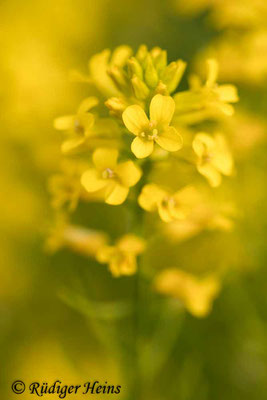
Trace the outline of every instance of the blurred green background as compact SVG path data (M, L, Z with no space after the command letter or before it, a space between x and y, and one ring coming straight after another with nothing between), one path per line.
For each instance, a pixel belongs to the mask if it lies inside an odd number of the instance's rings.
M126 398L125 375L121 368L121 356L111 326L104 335L99 334L99 327L90 305L78 299L71 301L71 295L66 297L66 291L83 293L92 300L131 299L135 289L134 279L126 278L114 279L105 268L65 249L52 256L44 252L45 233L52 217L47 189L47 178L57 168L60 156L59 145L62 137L52 127L53 118L73 111L81 99L86 96L86 86L69 82L69 71L75 67L86 72L87 59L96 52L125 43L136 49L142 43L167 49L170 61L178 58L193 63L212 41L219 39L226 33L207 22L208 9L194 16L182 16L173 1L148 0L144 1L76 0L38 1L2 0L0 6L1 24L0 28L1 80L0 98L1 106L0 171L2 186L0 222L1 245L0 290L0 355L1 359L0 380L0 393L3 398L16 399L9 386L16 379L23 379L27 382L61 380L67 383L78 383L90 380L105 380L123 387L121 398ZM267 391L267 289L266 250L267 218L266 195L267 146L264 138L237 161L237 177L234 182L236 200L242 215L233 234L221 242L221 253L214 245L215 259L224 253L232 270L211 314L202 321L184 313L168 327L173 333L174 344L153 380L141 378L134 399L222 400L265 400ZM267 83L263 80L260 86L254 86L245 76L241 84L237 83L241 99L239 109L261 120L266 119ZM131 322L127 325L119 321L122 326L120 332L123 345L130 346L133 334ZM107 230L121 232L118 222L118 211L114 210ZM191 242L181 249L182 261L186 262ZM97 205L86 218L89 222L100 211ZM208 233L202 233L198 246L210 240ZM85 211L81 208L76 217L84 222ZM190 255L190 263L198 262L195 258ZM166 314L163 321L168 322Z

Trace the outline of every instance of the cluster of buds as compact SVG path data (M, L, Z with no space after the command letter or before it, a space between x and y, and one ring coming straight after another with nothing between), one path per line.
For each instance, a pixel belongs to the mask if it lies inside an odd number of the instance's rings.
M233 207L227 209L214 201L213 189L221 185L223 176L233 175L234 167L232 155L223 133L218 131L217 121L223 116L231 116L234 111L232 104L238 100L236 89L233 85L217 85L218 66L215 60L208 60L208 75L204 83L196 76L189 77L189 89L182 91L177 90L187 65L182 59L168 64L166 51L156 47L149 51L143 44L134 56L132 49L127 46L118 47L112 54L108 49L93 56L89 62L89 76L76 73L76 78L90 84L98 94L84 99L75 114L60 117L55 120L55 128L66 132L61 149L64 157L61 172L51 178L50 184L52 203L60 218L48 242L50 249L66 246L107 265L114 277L136 274L138 266L138 257L153 245L153 234L146 234L145 224L153 226L152 233L165 236L175 242L197 234L206 229L232 229ZM157 283L152 285L157 290L179 298L191 312L203 316L210 308L211 303L219 288L216 278L202 277L200 287L197 278L191 278L181 272L173 273L173 265L165 265L164 273L158 275L146 264L143 268L150 271L151 280ZM75 210L79 202L94 203L104 203L103 207L121 206L123 202L132 216L131 223L126 222L123 236L109 238L106 233L88 227L74 226L65 215ZM168 283L168 276L174 284L173 275L177 277L178 284L176 288ZM196 305L201 297L201 306ZM172 272L168 274L168 266Z

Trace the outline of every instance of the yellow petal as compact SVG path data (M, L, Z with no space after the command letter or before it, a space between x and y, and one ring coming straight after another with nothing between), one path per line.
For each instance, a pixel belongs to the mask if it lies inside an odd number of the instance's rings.
M177 131L174 127L170 127L161 133L159 135L155 140L157 144L165 150L170 151L177 151L181 149L183 144L183 140L182 137Z
M70 152L78 147L84 143L84 138L79 137L64 141L61 147L61 152L65 154Z
M175 109L175 103L172 97L168 96L164 96L160 94L156 94L152 99L150 105L150 120L153 121L157 122L160 126L165 126L169 125L172 119Z
M110 246L104 246L100 248L97 253L96 256L97 261L101 263L108 263L113 255L114 255L115 249L114 247Z
M209 184L213 187L217 187L220 185L221 181L221 175L216 169L213 165L206 163L207 164L197 166L197 168L200 174L202 174L208 180Z
M129 188L126 187L121 185L116 182L109 185L105 197L105 201L107 204L116 205L122 204L126 199L128 195L129 191Z
M141 207L147 211L151 212L156 210L157 208L157 204L162 201L162 200L167 194L167 193L156 185L154 184L148 184L143 187L143 188L141 193L138 198L138 202Z
M208 60L207 61L208 71L206 85L207 87L211 87L214 86L217 80L218 74L218 62L214 59L210 59Z
M121 274L121 263L123 263L116 258L118 257L113 257L115 258L112 258L109 264L109 269L113 277L119 277Z
M98 171L94 169L89 169L83 173L81 177L81 183L85 189L89 192L94 192L99 190L103 188L107 185L107 181L103 179L101 179Z
M74 120L75 120L75 116L73 115L67 115L69 116L64 116L56 118L54 121L54 128L58 130L68 130L73 128Z
M183 206L190 207L192 207L201 202L201 198L199 192L192 186L187 186L176 192L173 196L177 203Z
M143 252L145 248L145 241L142 239L132 234L129 234L124 236L119 240L118 245L118 246L121 251L135 254L139 254Z
M81 114L77 114L75 119L74 122L74 130L77 126L78 129L80 125L81 128L84 128L86 134L86 130L89 130L94 124L94 115L91 113L85 113Z
M233 106L229 104L222 102L216 102L218 103L214 103L213 106L215 109L216 111L216 108L219 112L224 114L228 116L232 116L233 115L235 110Z
M165 204L165 202L161 202L159 203L158 204L158 209L159 215L162 220L167 223L172 221L173 219L171 214L170 211L168 203Z
M188 285L187 290L185 296L185 304L189 312L191 312L194 316L199 317L204 317L210 313L212 305L214 299L218 293L220 289L220 284L216 279L212 278L207 278L199 281L195 279L192 279L191 284Z
M117 149L107 148L99 148L94 151L93 156L93 161L95 165L98 170L102 171L108 168L112 169L111 170L115 169L117 163L118 155L119 153Z
M142 175L142 172L140 168L135 165L133 161L127 161L125 162L120 164L116 167L115 171L119 178L121 182L124 186L129 187L134 186L140 179Z
M119 257L115 257L111 262L109 266L111 272L113 276L117 277L123 275L133 275L136 271L137 269L136 258L134 255L130 254L124 254L123 256Z
M122 67L126 64L127 60L131 57L133 51L132 50L129 46L123 45L121 45L115 49L112 55L111 61L111 65L114 66L114 65L117 66Z
M218 134L215 136L216 146L216 152L212 160L212 164L223 174L228 176L232 174L233 168L233 159L231 154L228 148L227 144L223 135Z
M91 96L83 100L78 109L78 113L85 113L92 109L92 108L97 106L99 104L99 100L95 97Z
M136 137L133 141L131 145L131 149L134 154L137 158L144 158L149 156L153 151L154 147L154 143L152 140L148 140L140 138L141 137Z
M108 48L100 53L94 55L90 60L88 65L89 69L90 77L93 81L96 87L107 97L118 97L121 95L119 90L116 87L112 80L107 73L111 52Z
M128 107L127 107L125 111L123 112L122 117L124 123L127 129L134 134L137 135L141 133L145 130L149 123L149 121L144 110L138 105L133 105Z
M201 158L207 150L208 151L212 151L215 145L215 142L213 138L205 133L198 133L195 137L192 144L193 149L197 156Z
M224 84L226 85L222 85L218 86L215 90L217 94L218 93L220 100L224 102L232 102L234 103L238 101L239 99L237 91L237 89L234 85Z

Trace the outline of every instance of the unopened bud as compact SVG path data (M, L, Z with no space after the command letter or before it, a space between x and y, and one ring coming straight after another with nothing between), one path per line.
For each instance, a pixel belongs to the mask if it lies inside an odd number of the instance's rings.
M117 87L120 91L127 91L128 87L127 79L123 70L116 66L111 66L107 71L108 74L111 78Z
M160 74L163 72L167 65L167 52L162 50L160 50L160 53L158 53L154 60L154 65L159 75Z
M143 80L143 71L141 66L139 62L135 57L132 57L128 60L127 65L128 63L128 68L129 74L131 78L135 75L140 79Z
M167 95L168 93L167 86L161 81L160 80L155 90L155 93L158 94Z
M138 61L139 61L142 66L145 61L148 53L148 50L146 45L145 45L141 45L138 50L136 54L136 57Z
M162 80L166 85L169 93L172 93L177 87L183 75L186 65L186 63L181 60L176 61L178 62L173 62L168 65L163 73L161 78Z
M113 98L109 98L105 103L105 104L111 112L113 115L120 116L128 105L124 100L120 98L112 97Z
M149 53L146 60L145 76L145 80L147 84L150 88L155 88L158 82L158 75L153 63L152 59Z
M136 76L134 76L131 80L132 85L136 98L142 100L146 99L148 96L150 91L146 84Z

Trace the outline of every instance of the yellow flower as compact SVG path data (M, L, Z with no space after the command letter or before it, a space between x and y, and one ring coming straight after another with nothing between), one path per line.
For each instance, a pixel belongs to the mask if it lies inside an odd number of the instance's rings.
M176 151L182 148L182 137L173 126L169 126L174 113L175 107L174 101L171 97L158 94L152 98L150 105L150 122L145 112L139 105L133 105L126 108L122 115L123 121L128 130L136 136L132 143L131 148L137 158L144 158L150 155L153 151L155 142L167 151Z
M229 116L233 115L234 109L230 103L234 103L238 101L238 96L236 86L228 84L218 85L216 81L218 74L218 65L217 61L213 59L207 60L208 72L206 82L203 84L198 76L194 75L190 77L190 90L179 92L174 95L175 106L175 123L184 124L193 124L201 122L210 118L216 118L222 114Z
M199 197L197 191L191 186L186 187L172 194L165 190L154 184L149 184L144 186L140 195L138 199L139 205L147 211L152 212L157 210L161 219L165 222L170 222L174 220L181 220L186 218L192 209L198 201Z
M236 87L233 85L228 84L218 85L216 81L218 77L218 62L214 59L207 60L208 70L208 74L205 86L206 89L211 91L215 96L215 98L210 100L210 105L227 115L233 115L235 109L229 103L234 103L238 101L238 97Z
M80 164L76 164L71 162L65 161L61 166L62 171L52 176L51 177L48 183L50 193L52 194L52 208L59 209L68 204L68 211L74 211L76 207L81 196L82 188L80 182L80 176L84 168Z
M63 247L71 248L74 252L90 257L95 257L99 249L106 245L107 241L107 237L104 232L88 229L78 226L69 224L68 220L66 215L60 213L56 217L55 224L48 237L45 246L46 250L50 252L54 252L58 250Z
M81 178L81 183L88 192L95 192L103 188L105 193L104 197L107 204L118 205L124 202L127 197L129 192L129 188L135 185L141 177L142 173L139 167L138 167L130 160L121 163L117 163L119 153L117 149L99 148L93 152L93 162L96 168L91 168L84 172Z
M78 109L77 114L63 116L55 119L54 124L55 129L61 130L69 132L70 138L63 143L62 148L62 152L67 152L83 144L85 140L90 134L95 121L94 115L88 112L91 108L95 107L98 103L98 99L94 97L89 97L84 100L81 104Z
M196 317L205 317L211 310L213 300L217 295L220 289L220 283L215 277L211 276L200 279L188 273L178 269L167 269L158 276L155 281L155 287L160 292L172 296L181 300L188 311Z
M127 88L127 84L126 80L127 75L123 68L132 54L132 49L128 46L123 45L116 48L113 53L108 49L106 49L100 53L94 55L90 60L88 65L89 67L89 76L92 81L96 87L104 96L109 97L114 97L121 96L121 92Z
M117 277L121 275L131 275L135 273L137 268L136 257L140 254L145 250L145 241L132 234L124 235L114 246L103 246L98 252L96 258L101 263L109 263L109 268L113 276Z
M198 133L195 137L193 141L192 146L194 151L197 156L197 168L200 174L202 174L209 182L212 187L216 187L220 185L221 181L221 174L228 176L232 175L233 169L233 161L232 156L227 146L224 136L217 134L213 137L205 133Z

